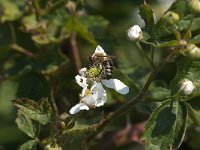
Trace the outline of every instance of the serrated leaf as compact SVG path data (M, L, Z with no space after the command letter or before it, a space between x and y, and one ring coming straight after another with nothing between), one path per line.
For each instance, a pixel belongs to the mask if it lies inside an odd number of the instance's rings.
M36 144L36 140L31 140L24 143L24 144L20 146L19 150L32 150L35 144Z
M190 43L195 44L196 44L200 43L200 35L196 35L198 36L194 36L190 41Z
M28 116L20 111L18 111L18 115L16 119L16 123L17 123L19 129L29 136L29 137L34 138L36 134L36 128L34 124L32 122Z
M140 13L139 11L139 13L141 17L145 22L145 24L148 29L152 29L154 25L154 20L153 11L151 7L147 4L145 3L146 4L142 4L139 8Z
M47 101L47 100L44 99L42 100L47 102L40 102L40 104L39 104L36 102L32 100L24 98L22 98L20 99L13 100L13 104L21 111L26 114L29 118L37 121L44 125L51 121L51 119L52 111L50 105Z
M188 114L192 120L193 120L196 125L200 126L200 112L199 112L194 109L193 109L191 105L187 103L185 103L186 106L188 110Z
M145 149L160 150L168 150L171 146L171 148L176 149L179 147L182 142L186 130L186 126L187 110L185 106L181 105L177 102L172 102L172 100L165 100L159 107L155 109L145 126L145 130L143 136L144 141L145 139Z
M200 65L200 61L193 61L186 57L179 57L176 62L177 69L177 73L175 78L171 81L171 95L174 95L178 93L180 89L180 85L182 80L186 79L192 81L195 86L195 90L194 90L193 94L198 94L200 91L200 70L199 72Z

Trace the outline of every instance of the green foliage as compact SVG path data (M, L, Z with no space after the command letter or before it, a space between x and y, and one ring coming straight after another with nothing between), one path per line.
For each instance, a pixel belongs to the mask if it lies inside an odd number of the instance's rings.
M171 148L175 149L179 147L182 142L186 130L186 126L187 110L185 106L180 104L177 102L173 102L173 100L166 100L166 101L162 103L159 107L155 109L147 123L145 127L145 131L143 137L145 141L145 149L164 150Z
M164 14L159 18L155 8L157 3L153 0L150 4L127 0L111 1L75 0L71 1L65 0L0 0L0 116L1 120L0 129L0 148L11 149L29 150L39 148L52 149L139 149L138 145L142 147L139 136L143 132L144 147L148 150L157 150L178 149L183 141L188 146L196 150L200 149L199 142L199 132L192 125L200 126L200 74L199 70L200 66L200 51L199 47L200 39L200 15L195 12L199 10L198 5L193 5L191 0L176 0ZM106 88L107 101L104 107L92 108L88 111L83 111L75 115L68 115L70 108L79 102L82 88L78 86L74 79L81 67L88 67L88 56L92 54L99 43L109 56L105 59L112 59L114 66L112 78L121 80L130 88L129 93L125 96ZM143 38L136 43L127 40L125 35L128 28L132 26L133 22L142 23L132 17L139 7L139 14L145 25L142 31ZM193 82L194 87L189 94L185 94L181 86L185 80ZM18 134L17 128L23 132ZM147 122L147 115L151 116ZM15 135L10 138L11 132ZM15 116L16 124L13 124ZM18 111L16 118L16 107ZM190 135L191 131L195 135ZM98 72L103 71L99 68ZM143 126L146 121L145 129Z
M18 117L16 118L16 122L18 126L19 129L32 138L35 138L36 134L36 128L34 124L33 124L31 120L26 114L21 112L22 111L18 111Z
M32 150L36 142L35 140L31 140L24 143L24 144L20 146L19 150Z
M13 104L21 111L29 117L29 118L37 121L44 125L51 121L52 115L52 110L50 104L48 103L48 99L42 99L38 102L32 101L34 100L26 99L15 99L17 100L13 100Z

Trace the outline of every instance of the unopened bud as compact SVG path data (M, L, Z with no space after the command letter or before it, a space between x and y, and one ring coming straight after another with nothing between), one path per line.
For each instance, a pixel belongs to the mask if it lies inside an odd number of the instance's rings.
M189 80L185 80L183 81L182 82L180 87L180 91L183 95L187 95L185 96L192 94L195 88L194 84Z
M163 20L165 22L167 23L165 24L172 25L176 23L180 20L179 14L176 13L172 11L168 11L165 15L164 13Z
M72 13L76 11L76 3L72 1L69 1L66 5L65 7L69 9L68 10Z
M198 47L194 44L188 44L184 50L183 48L183 51L184 55L185 55L190 58L194 60L196 60L200 59L200 48Z
M128 34L127 32L128 38L132 41L138 41L142 40L143 36L141 28L137 25L132 26L129 30L128 28Z
M189 10L190 10L194 13L200 13L200 4L199 0L188 0L188 4Z

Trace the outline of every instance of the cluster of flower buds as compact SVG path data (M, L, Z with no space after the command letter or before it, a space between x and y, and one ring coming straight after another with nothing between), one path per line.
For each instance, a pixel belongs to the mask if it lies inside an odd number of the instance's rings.
M70 114L75 114L82 110L88 110L91 108L99 107L104 105L107 99L107 94L105 90L104 89L103 85L108 88L115 89L118 93L123 94L127 94L129 91L129 87L127 86L119 80L117 79L111 79L110 76L112 72L111 68L112 67L108 65L110 60L105 58L107 58L108 57L104 50L103 50L101 46L97 46L97 47L94 53L91 57L93 65L91 63L89 68L82 68L79 72L79 76L78 74L75 78L77 83L83 88L81 93L80 96L80 102L74 106L70 109ZM107 74L109 78L105 78Z

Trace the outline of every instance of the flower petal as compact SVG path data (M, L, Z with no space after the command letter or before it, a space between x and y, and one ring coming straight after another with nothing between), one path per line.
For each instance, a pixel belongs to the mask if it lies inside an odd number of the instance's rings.
M106 95L106 91L103 88L102 84L101 83L97 83L95 81L90 90L91 94L88 96L86 96L82 98L82 102L86 103L89 107L98 107L103 106L107 99Z
M110 79L108 80L101 80L102 83L107 87L115 90L119 93L124 95L128 93L129 91L129 87L124 84L124 83L117 79Z
M103 106L107 99L107 95L106 92L103 87L101 83L96 83L92 86L91 90L92 92L92 96L95 100L96 98L96 105L95 103L96 107L98 107Z
M75 76L76 81L80 86L84 88L88 86L87 82L87 78L83 77L79 75Z
M96 48L96 49L93 55L91 56L94 57L95 55L99 55L106 56L107 55L101 46L98 45Z
M83 67L85 68L83 68L79 70L79 74L82 76L84 76L87 70L87 68Z
M79 112L81 110L89 110L89 107L84 103L79 103L77 104L71 108L69 112L71 113L69 114L75 114Z

